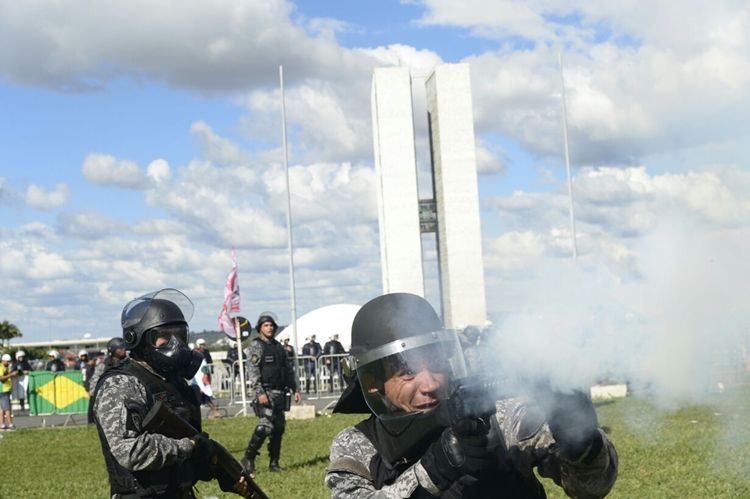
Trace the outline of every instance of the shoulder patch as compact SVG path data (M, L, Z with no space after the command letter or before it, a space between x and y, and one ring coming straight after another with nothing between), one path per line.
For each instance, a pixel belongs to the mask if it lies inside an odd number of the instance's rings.
M260 362L260 356L254 353L250 356L250 363L253 365L258 365Z

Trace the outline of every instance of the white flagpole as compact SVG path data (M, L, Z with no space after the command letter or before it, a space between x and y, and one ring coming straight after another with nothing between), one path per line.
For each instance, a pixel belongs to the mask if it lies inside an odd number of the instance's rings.
M240 377L241 388L242 408L236 415L247 415L246 406L246 393L247 389L245 381L244 370L244 363L242 347L242 338L239 324L239 320L235 317L233 320L235 328L235 336L237 344L238 356L238 362ZM233 372L231 376L235 376Z
M289 261L289 274L290 286L291 308L291 323L294 327L294 334L291 338L296 355L298 342L297 340L298 332L296 326L296 298L294 272L292 223L290 184L288 161L288 155L286 125L285 110L285 99L283 79L283 66L279 65L282 124L282 135L284 158L284 164L286 175L287 215L287 222Z
M571 232L571 241L574 260L577 263L577 242L575 222L575 218L572 183L569 153L566 100L565 84L563 70L562 54L558 51L558 56L562 93L562 108L563 122L564 148L566 171L568 189L569 207L569 213Z

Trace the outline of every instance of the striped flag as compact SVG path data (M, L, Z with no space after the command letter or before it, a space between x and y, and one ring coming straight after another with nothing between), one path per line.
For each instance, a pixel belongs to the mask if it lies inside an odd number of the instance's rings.
M240 311L240 290L239 288L235 250L233 248L232 253L232 268L227 276L227 280L224 292L224 299L221 312L220 313L218 319L220 329L230 338L235 339L236 334L234 322L229 314Z

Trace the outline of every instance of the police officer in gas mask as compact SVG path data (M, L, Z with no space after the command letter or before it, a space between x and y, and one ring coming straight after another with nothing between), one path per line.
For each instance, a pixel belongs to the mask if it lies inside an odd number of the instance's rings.
M197 481L218 478L222 490L246 493L244 478L235 483L211 463L216 444L204 432L190 438L173 439L157 433L146 432L142 427L143 418L157 401L161 401L196 428L201 429L200 405L196 395L184 379L193 377L204 357L187 346L188 323L193 313L193 305L187 296L175 289L162 289L131 301L124 308L121 319L125 347L130 350L130 358L126 358L103 373L90 404L98 431L109 477L112 498L194 498L193 487Z
M456 331L445 330L433 308L421 297L406 293L394 293L381 296L365 304L354 318L349 363L351 381L333 412L370 414L367 419L340 432L333 441L325 481L334 498L403 497L545 498L545 491L533 472L551 479L571 497L603 497L609 492L617 476L617 455L613 446L598 426L596 414L589 398L581 392L558 393L547 389L544 397L521 396L494 400L481 415L453 405L467 373Z

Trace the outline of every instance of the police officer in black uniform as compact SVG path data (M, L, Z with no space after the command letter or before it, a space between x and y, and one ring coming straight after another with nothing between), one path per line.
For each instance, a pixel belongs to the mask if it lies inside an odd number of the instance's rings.
M259 335L251 341L248 354L248 383L255 399L253 404L256 414L260 419L249 441L242 463L247 473L253 478L255 471L255 459L266 437L269 437L268 448L270 462L269 471L275 472L283 470L279 464L282 438L285 428L285 416L284 411L289 409L293 392L295 402L300 403L300 394L298 390L293 361L287 354L283 347L274 337L278 327L275 315L270 312L263 312L257 320L256 329Z
M185 383L185 378L191 378L198 369L203 358L199 353L191 351L187 345L188 321L192 316L193 306L187 296L174 289L163 289L128 302L122 313L121 322L125 344L132 355L105 371L97 383L90 405L99 434L113 498L194 498L193 487L198 480L218 479L222 490L248 494L244 477L235 483L211 462L216 444L204 432L189 438L178 439L144 431L142 423L144 417L157 401L162 402L200 431L201 427L200 405L195 392Z

